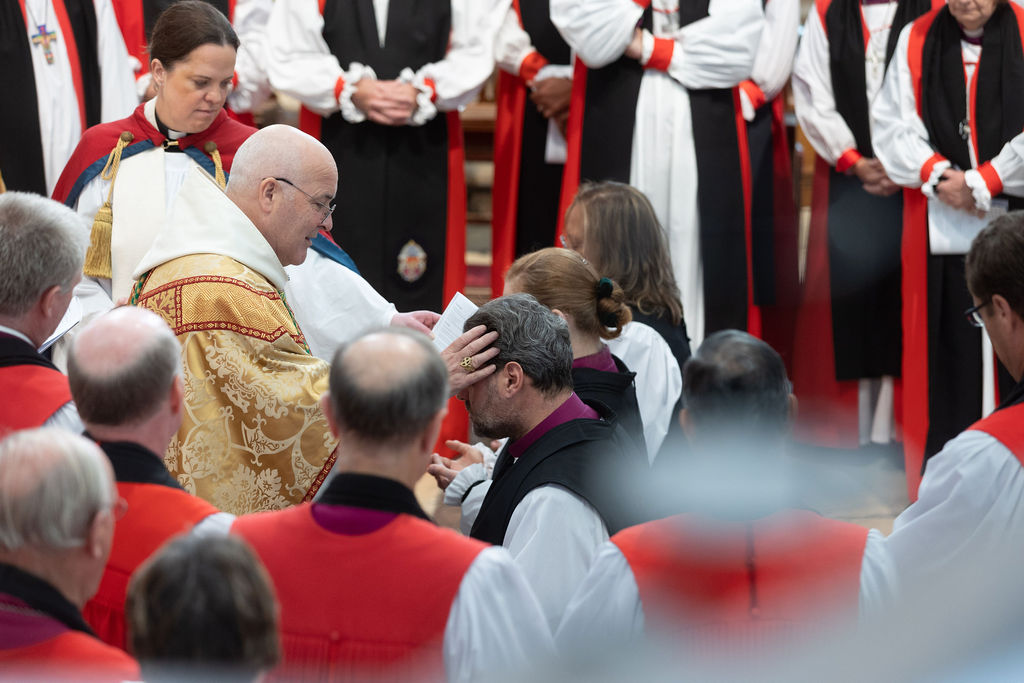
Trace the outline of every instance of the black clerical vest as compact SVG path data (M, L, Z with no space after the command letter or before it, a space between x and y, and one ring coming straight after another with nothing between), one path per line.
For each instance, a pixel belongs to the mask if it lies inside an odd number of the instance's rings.
M448 135L446 115L441 112L423 126L386 126L367 121L350 125L339 112L322 120L320 138L337 159L341 179L336 203L345 209L334 214L333 238L354 258L363 276L384 296L404 310L442 307L442 296L448 209ZM451 0L390 0L384 48L380 44L372 0L327 0L323 7L323 39L345 70L355 61L373 68L379 80L395 79L406 66L414 72L426 64L441 60L446 55L451 29ZM425 252L426 271L410 281L396 265L404 248L411 240Z

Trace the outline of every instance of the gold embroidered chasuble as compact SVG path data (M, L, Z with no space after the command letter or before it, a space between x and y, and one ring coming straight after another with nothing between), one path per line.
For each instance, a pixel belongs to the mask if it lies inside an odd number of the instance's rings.
M227 512L238 514L283 508L311 498L329 471L336 445L318 403L327 388L329 365L309 354L304 338L279 291L262 275L230 257L212 254L194 254L175 259L153 269L142 288L137 303L161 315L181 341L185 388L183 424L165 454L165 464L183 487Z

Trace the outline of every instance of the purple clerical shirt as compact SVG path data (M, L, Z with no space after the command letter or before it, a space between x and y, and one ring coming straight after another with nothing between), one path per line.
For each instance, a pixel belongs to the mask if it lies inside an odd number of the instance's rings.
M528 448L550 430L560 425L575 419L600 419L600 415L586 404L573 392L563 403L536 426L522 437L508 445L509 453L514 460L519 458Z

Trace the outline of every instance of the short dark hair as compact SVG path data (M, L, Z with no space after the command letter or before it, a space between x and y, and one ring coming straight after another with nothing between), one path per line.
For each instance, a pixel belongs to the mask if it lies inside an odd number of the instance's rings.
M382 442L406 440L420 434L444 406L448 398L448 374L446 366L439 353L423 334L400 328L383 328L369 333L340 347L335 354L330 371L330 404L333 417L341 427L370 440ZM354 344L370 334L385 334L411 339L420 347L421 359L415 371L403 375L395 381L369 383L357 376L358 364L348 353Z
M204 0L179 0L161 13L154 26L150 38L149 52L151 59L159 59L166 70L172 69L176 62L186 59L193 50L207 44L230 46L237 50L240 44L238 37L227 18L217 9Z
M498 331L498 337L494 344L500 351L490 363L502 368L509 362L517 362L536 389L546 395L554 395L564 390L573 388L572 373L573 356L567 323L529 294L511 294L494 299L480 307L464 324L464 331L482 324L490 331Z
M275 666L281 657L278 636L278 609L271 580L256 555L241 538L234 536L211 538L188 533L171 540L141 566L132 577L128 589L125 609L128 621L132 654L140 661L144 680L152 682L189 680L196 674L218 680L253 680L259 673Z
M968 289L973 296L984 302L990 301L994 294L998 294L1005 298L1013 311L1024 319L1024 211L1013 211L998 217L976 235L966 256L965 263L965 275Z
M780 355L766 343L747 333L736 330L723 330L708 336L683 368L683 396L686 409L697 429L741 429L747 434L779 433L785 430L789 421L789 398L792 388Z
M119 367L116 372L94 376L82 369L74 344L67 358L69 384L79 416L87 423L111 426L127 425L152 416L167 397L175 376L181 372L181 346L169 328L165 334L154 335L148 346L140 351L135 361Z

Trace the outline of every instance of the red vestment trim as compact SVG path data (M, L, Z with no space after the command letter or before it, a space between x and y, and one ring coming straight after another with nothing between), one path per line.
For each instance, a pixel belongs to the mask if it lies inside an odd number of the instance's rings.
M971 425L968 429L982 431L992 436L1013 453L1020 463L1024 467L1024 404L1015 404L999 410Z
M524 81L530 81L534 79L541 68L548 64L548 60L535 50L526 56L521 63L519 76Z
M994 197L1002 192L1003 188L1003 184L998 173L990 161L987 161L979 166L977 170L985 182L991 196Z
M586 65L577 57L575 61L566 136L567 144L567 158L564 167L559 213L554 246L559 246L564 230L565 213L573 201L580 182L580 168L582 129L585 104L587 71Z
M863 158L862 154L854 148L850 148L843 153L836 162L836 170L841 173L844 173L853 167L856 163L858 161Z
M72 399L67 378L56 369L38 365L16 365L0 368L0 437L6 432L42 426L55 412Z
M497 111L494 138L494 179L492 195L492 244L491 293L492 297L500 296L504 287L504 274L515 258L515 245L517 229L517 205L522 147L522 134L524 111L527 100L526 88L522 80L504 71L499 71L497 91Z
M663 71L667 71L670 66L675 44L674 40L666 38L655 37L653 50L651 55L645 66L647 68Z
M747 133L747 124L743 117L738 87L733 89L733 99L739 158L740 160L744 207L746 256L747 292L747 332L759 338L763 335L760 308L754 304L754 288L751 208L752 196L752 174Z
M139 680L140 674L137 662L124 652L105 644L93 636L75 630L67 630L59 635L26 647L6 649L0 643L0 668L9 680L66 680L87 681L92 683L107 682L111 683L128 680Z
M743 81L739 84L739 88L746 93L753 109L757 110L767 102L764 91L752 80L748 79Z

